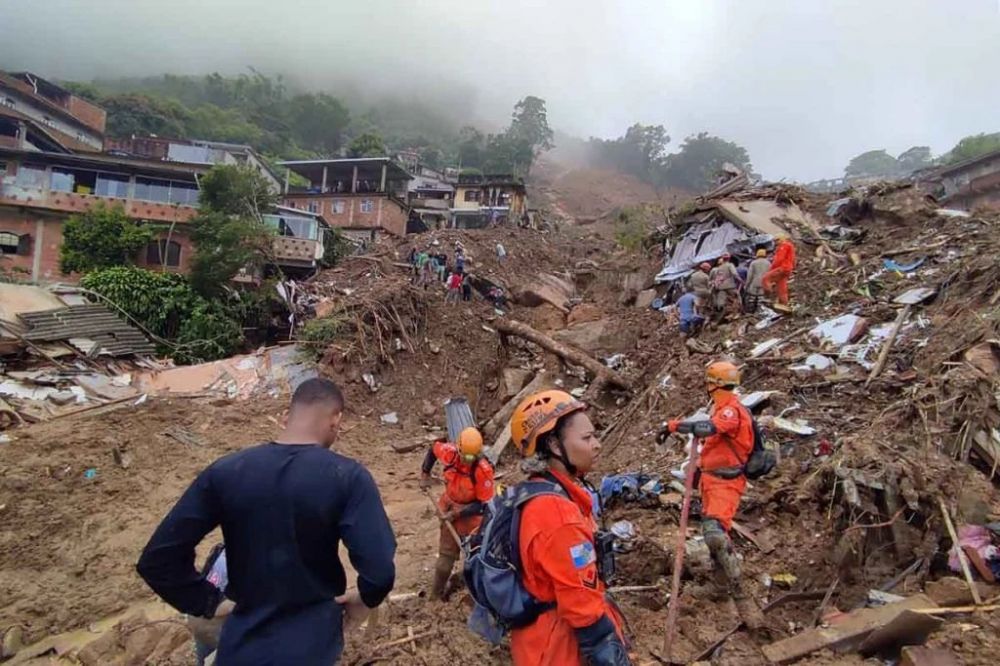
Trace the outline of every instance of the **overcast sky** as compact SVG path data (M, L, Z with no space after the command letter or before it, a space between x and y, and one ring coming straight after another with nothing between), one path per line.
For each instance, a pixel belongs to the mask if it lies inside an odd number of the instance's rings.
M617 137L632 122L666 125L675 149L685 135L705 130L747 147L756 168L768 178L805 180L839 176L850 157L870 148L885 148L895 155L913 145L930 145L937 155L970 133L1000 131L1000 0L534 0L85 0L0 0L0 69L28 69L50 78L88 79L98 76L245 71L247 65L327 87L347 75L376 90L397 86L431 89L438 83L448 86L447 104L481 121L504 122L515 100L531 93L546 99L552 126L579 136Z

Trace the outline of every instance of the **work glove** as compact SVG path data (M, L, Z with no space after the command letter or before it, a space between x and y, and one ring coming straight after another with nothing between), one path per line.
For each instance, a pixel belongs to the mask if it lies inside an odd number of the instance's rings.
M419 482L419 486L422 491L429 490L431 485L431 478L429 474L422 474Z
M631 666L632 662L610 619L605 615L595 623L587 627L574 629L581 654L585 657L589 666Z
M674 425L675 431L681 434L692 434L700 438L707 437L716 434L716 429L714 423L709 420L703 420L699 421L671 421Z

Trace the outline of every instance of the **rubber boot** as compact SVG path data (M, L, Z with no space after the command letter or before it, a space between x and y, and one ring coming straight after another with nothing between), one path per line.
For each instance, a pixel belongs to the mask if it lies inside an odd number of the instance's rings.
M723 575L729 594L746 626L754 631L763 625L763 615L752 598L745 591L742 584L740 563L733 549L727 534L719 530L708 529L704 531L705 539L713 558L718 565Z
M455 562L457 559L449 555L439 554L434 569L434 574L431 591L431 599L438 600L444 600L445 590Z

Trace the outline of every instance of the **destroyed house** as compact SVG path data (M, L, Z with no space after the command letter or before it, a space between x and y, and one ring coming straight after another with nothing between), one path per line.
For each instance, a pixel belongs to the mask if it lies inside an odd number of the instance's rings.
M942 203L949 207L969 210L981 206L1000 208L1000 149L941 169L937 173L943 192Z
M401 236L406 234L410 208L406 202L407 184L413 177L388 157L289 161L278 164L308 181L305 187L290 186L287 171L282 202L285 207L321 215L331 227L337 228L347 237L357 241L372 241L382 232Z
M414 179L408 184L407 193L407 202L411 209L410 216L424 229L440 229L446 225L450 215L450 210L455 190L454 186L446 180L443 174L418 166ZM407 229L412 232L419 229Z
M60 152L97 152L102 151L107 113L99 107L46 80L29 73L14 73L0 72L0 147L28 150Z
M756 247L772 247L775 236L780 233L789 234L798 227L803 226L816 230L816 223L795 204L782 205L770 199L732 199L715 200L702 205L687 219L683 234L672 250L663 268L656 278L658 285L686 278L702 261L714 264L725 252L743 260L751 257Z
M105 150L109 154L153 160L212 166L217 165L241 165L251 167L265 178L274 193L280 192L282 185L281 179L268 165L264 158L249 145L202 140L171 139L152 136L133 136L126 138L108 138L105 143Z
M518 222L527 211L527 200L526 189L522 179L506 174L460 174L455 187L454 200L451 212L451 227L456 228L481 228L494 224L503 224L509 221Z

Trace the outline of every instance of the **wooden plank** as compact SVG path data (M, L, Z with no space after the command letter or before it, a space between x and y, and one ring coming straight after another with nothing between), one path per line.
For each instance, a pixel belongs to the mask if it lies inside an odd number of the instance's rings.
M889 624L904 611L928 607L934 607L934 603L925 595L919 593L901 602L876 608L867 608L849 613L839 622L831 626L808 629L798 634L763 647L762 652L771 664L786 664L819 650L830 649L836 652L842 652L855 649L874 631Z
M754 545L762 552L766 554L774 551L776 547L770 540L760 534L756 534L733 519L732 524L732 529L738 534Z
M976 605L980 605L982 601L975 583L972 578L967 559L964 551L961 547L961 543L957 535L948 510L942 497L938 497L939 505L949 535L952 540L961 568L964 577L972 595L973 600Z

